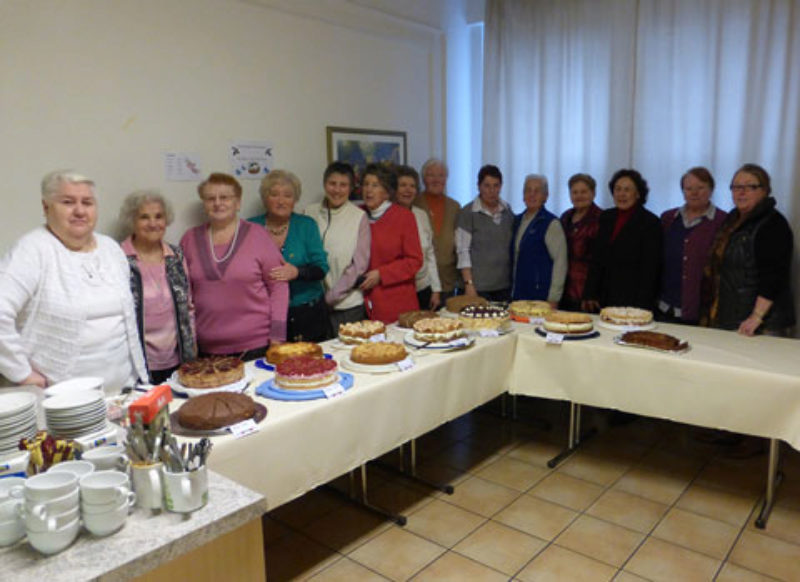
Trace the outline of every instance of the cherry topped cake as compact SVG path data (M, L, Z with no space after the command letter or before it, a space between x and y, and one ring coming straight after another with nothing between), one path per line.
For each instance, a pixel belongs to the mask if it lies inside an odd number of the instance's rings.
M502 330L507 329L510 325L510 315L507 309L494 305L468 305L459 312L459 320L466 329L481 330Z
M333 359L322 359L302 356L289 359L277 364L275 371L275 384L281 388L291 390L308 390L322 388L334 384L339 380L338 365Z
M237 382L244 377L244 364L239 358L227 356L210 356L182 364L178 369L178 380L183 387L199 389L215 388Z
M385 324L379 321L365 320L356 322L340 324L338 334L339 338L343 343L350 344L354 344L366 342L373 336L385 333L386 329Z

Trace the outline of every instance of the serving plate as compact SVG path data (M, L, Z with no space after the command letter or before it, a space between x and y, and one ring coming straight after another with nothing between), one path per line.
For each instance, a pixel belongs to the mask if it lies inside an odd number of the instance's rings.
M385 364L365 364L352 361L350 356L348 353L341 361L342 367L354 372L373 374L385 374L402 371L398 365L401 362L396 362ZM413 366L414 362L412 357L409 354L403 361L410 360L410 365Z
M475 337L469 335L446 342L428 342L416 339L412 330L404 335L404 343L417 349L442 350L456 350L465 349L471 346L475 343Z
M189 429L180 424L177 410L170 414L170 424L172 433L176 435L190 437L213 436L222 436L230 433L230 425L216 429L202 430ZM255 402L256 407L256 411L251 419L257 424L261 423L266 417L268 413L267 407L259 402Z
M245 373L243 378L236 382L212 388L205 388L201 389L185 387L179 382L177 369L164 383L170 386L173 391L181 396L194 397L215 392L242 392L248 384L253 378L251 372L245 368Z
M686 344L684 348L677 350L664 349L653 346L649 346L636 343L631 343L623 341L623 333L612 338L614 343L622 346L640 348L667 354L683 354L687 352L691 349L689 344L686 342L681 342ZM679 338L675 338L681 340Z
M600 336L599 331L593 329L593 330L581 333L573 334L558 334L558 332L549 332L541 327L534 328L536 334L542 337L546 337L548 333L554 333L563 336L563 339L567 341L572 340L580 340L591 339Z

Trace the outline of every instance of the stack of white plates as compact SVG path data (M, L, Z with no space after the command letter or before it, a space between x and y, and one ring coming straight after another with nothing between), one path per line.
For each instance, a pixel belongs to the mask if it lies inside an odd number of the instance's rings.
M45 399L42 405L45 415L46 422L49 432L58 438L73 439L106 429L106 404L103 393L95 390L62 394Z
M50 397L77 392L92 390L96 390L103 391L104 379L101 377L77 377L53 385L45 389L44 393L46 397Z
M18 447L20 439L34 437L37 431L36 416L36 407L37 399L34 394L27 392L11 392L0 395L0 457L5 455L20 451Z

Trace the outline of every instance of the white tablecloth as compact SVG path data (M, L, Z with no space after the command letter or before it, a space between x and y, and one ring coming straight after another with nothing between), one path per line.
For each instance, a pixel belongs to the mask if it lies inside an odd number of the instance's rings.
M516 340L513 335L496 338L478 338L474 347L461 351L441 354L427 349L424 355L415 355L416 367L409 371L380 375L355 373L355 386L341 396L333 399L301 402L283 402L257 397L257 401L267 405L268 413L258 433L236 440L229 436L213 438L214 447L208 461L211 469L265 495L270 510L412 439L417 437L507 391ZM253 369L258 382L269 379L272 373ZM348 350L331 350L328 344L322 345L340 361ZM391 330L389 339L398 340L403 336L401 330Z
M602 333L599 338L565 342L560 345L549 345L531 330L519 331L509 392L617 409L643 415L783 440L800 450L800 344L797 340L759 336L745 337L733 332L679 325L659 324L657 330L688 341L691 349L685 354L671 354L613 344L613 337L621 333L595 326Z

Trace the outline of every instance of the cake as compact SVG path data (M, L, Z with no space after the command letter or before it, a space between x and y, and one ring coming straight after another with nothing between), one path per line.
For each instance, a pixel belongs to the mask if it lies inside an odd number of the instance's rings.
M184 363L178 369L178 380L182 386L189 388L200 389L214 388L234 383L244 378L244 364L239 358L227 356L211 356Z
M460 295L457 296L449 297L445 303L447 311L454 313L459 313L465 307L469 305L488 305L489 302L485 298L476 296Z
M177 413L180 425L188 429L199 430L211 430L225 427L252 418L256 412L256 403L248 396L240 393L222 392L215 392L198 396L187 401L179 408Z
M413 328L414 323L422 319L438 317L435 312L427 310L417 310L401 313L398 317L398 326L404 328Z
M392 342L367 342L356 346L351 350L350 357L351 361L356 363L370 365L381 365L394 363L404 360L407 356L407 352L404 346L398 343Z
M543 327L547 331L562 334L577 334L590 332L593 328L593 323L590 315L583 313L560 311L553 311L544 317Z
M514 301L509 305L509 310L512 316L528 318L540 318L545 316L552 311L551 305L547 301L533 300L520 300Z
M427 342L447 342L463 336L464 330L461 322L455 319L447 318L430 318L417 321L413 326L414 334L414 338L420 341Z
M631 326L639 326L651 324L653 320L653 314L649 310L632 307L606 307L601 310L600 317L602 321L616 325Z
M339 380L337 363L331 359L322 359L305 356L288 359L277 365L275 371L275 384L281 388L291 390L306 390L322 388L335 383Z
M673 336L667 334L650 331L629 331L620 336L620 341L629 344L657 349L665 351L681 351L688 348L688 343L684 342Z
M278 364L292 357L307 356L317 358L323 358L323 351L321 346L315 343L309 342L296 342L292 343L287 343L271 345L267 350L266 355L266 360L272 364Z
M458 319L466 329L479 330L502 330L508 328L510 324L510 317L509 313L506 309L493 305L469 305L460 310Z
M343 343L350 344L362 343L368 341L372 336L385 333L386 329L384 323L379 321L364 320L357 322L340 324L338 336Z

